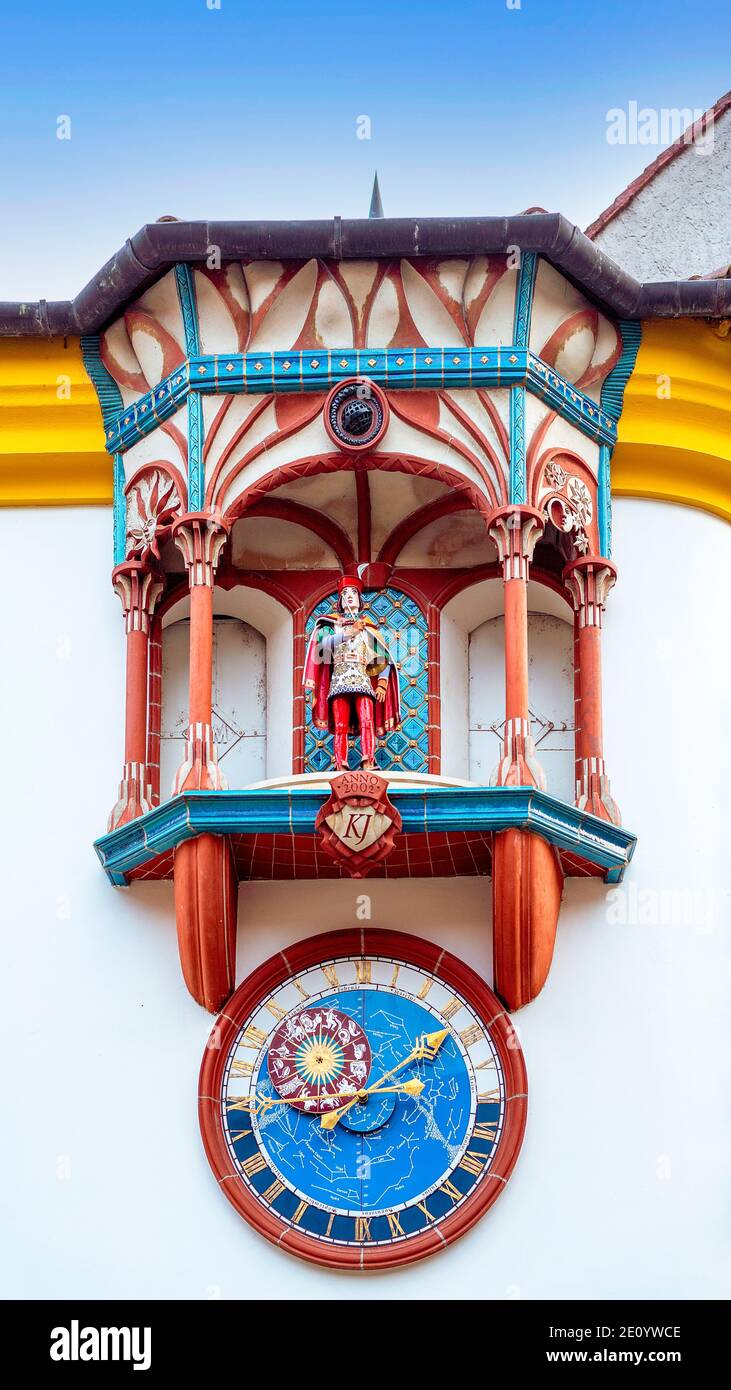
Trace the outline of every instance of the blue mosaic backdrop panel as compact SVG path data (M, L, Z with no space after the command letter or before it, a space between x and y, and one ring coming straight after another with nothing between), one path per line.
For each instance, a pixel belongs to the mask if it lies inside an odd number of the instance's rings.
M428 703L427 626L425 617L416 603L399 589L389 588L385 590L364 590L364 612L380 627L398 668L400 680L402 725L382 739L377 740L376 764L379 769L428 772ZM310 700L306 701L305 749L305 772L321 772L334 766L332 735L313 727ZM317 618L333 610L337 603L337 592L327 596L315 607L307 622L306 635L308 641ZM360 739L350 741L350 767L356 767L360 760Z

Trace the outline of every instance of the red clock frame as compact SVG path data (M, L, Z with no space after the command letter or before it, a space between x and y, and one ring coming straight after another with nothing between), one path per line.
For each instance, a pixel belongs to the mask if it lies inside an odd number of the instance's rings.
M295 944L267 960L238 987L215 1024L202 1062L199 1084L199 1123L208 1160L228 1201L258 1233L287 1252L329 1268L375 1270L407 1264L445 1248L471 1228L486 1213L503 1190L517 1160L525 1131L527 1112L527 1075L522 1052L511 1019L494 993L470 967L438 945L408 934L375 928L332 931ZM462 996L489 1030L503 1069L506 1092L504 1126L488 1172L463 1203L431 1229L389 1246L328 1246L280 1220L260 1204L234 1169L224 1133L221 1114L221 1085L229 1050L240 1028L260 1000L289 979L337 956L380 955L396 958L428 971Z

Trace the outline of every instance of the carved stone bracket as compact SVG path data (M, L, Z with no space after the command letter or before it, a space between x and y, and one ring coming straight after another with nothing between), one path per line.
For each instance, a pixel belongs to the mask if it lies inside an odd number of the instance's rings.
M508 506L495 511L489 519L488 532L497 547L505 581L516 579L527 580L531 561L536 545L544 530L545 520L540 512L530 507Z
M602 556L585 555L566 566L563 572L563 579L570 593L575 613L577 614L580 626L595 626L601 629L604 610L609 593L616 583L617 575L616 567Z
M172 529L172 537L184 560L191 588L204 586L213 589L216 568L229 533L229 528L220 514L202 513L185 513L176 520Z

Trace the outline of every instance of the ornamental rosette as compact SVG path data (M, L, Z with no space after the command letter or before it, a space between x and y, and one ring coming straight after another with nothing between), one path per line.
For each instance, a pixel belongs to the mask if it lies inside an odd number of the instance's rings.
M559 531L571 536L577 553L586 554L591 549L588 531L594 515L594 508L590 489L581 477L569 473L557 460L553 459L546 465L542 480L549 491L543 495L543 514Z
M147 558L151 555L159 560L159 547L160 531L169 524L180 511L181 503L177 488L173 479L160 469L152 469L140 478L130 489L127 499L126 553L128 557Z
M582 479L572 475L568 480L566 487L567 495L578 523L584 528L591 523L593 512L592 499L588 488Z
M562 466L554 460L547 465L545 472L545 479L552 487L559 491L564 487L566 480L566 473Z

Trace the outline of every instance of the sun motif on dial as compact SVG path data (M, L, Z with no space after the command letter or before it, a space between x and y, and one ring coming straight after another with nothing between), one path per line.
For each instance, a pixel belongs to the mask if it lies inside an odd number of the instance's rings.
M332 1082L343 1069L344 1057L342 1049L325 1035L321 1034L311 1042L303 1044L297 1053L295 1061L298 1073L312 1085Z
M309 1113L320 1113L335 1108L344 1092L352 1093L365 1085L371 1066L371 1051L366 1034L355 1019L331 1007L302 1008L284 1020L275 1032L269 1048L267 1067L272 1084L279 1095L296 1107Z

